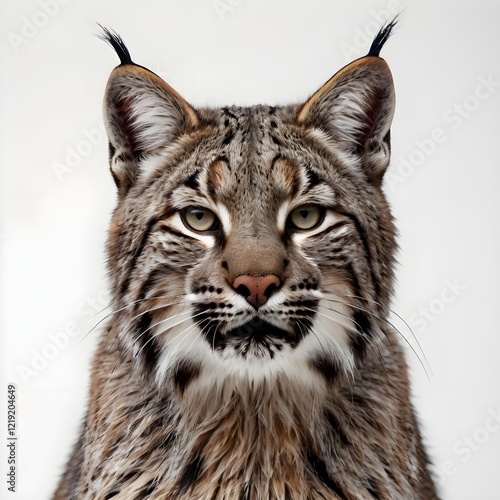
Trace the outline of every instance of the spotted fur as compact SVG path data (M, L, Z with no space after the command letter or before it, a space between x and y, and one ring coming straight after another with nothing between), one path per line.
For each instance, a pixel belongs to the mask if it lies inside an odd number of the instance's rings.
M54 498L61 499L252 499L432 499L436 496L409 395L407 370L397 334L388 321L393 275L396 230L380 184L390 159L389 132L395 101L391 73L379 52L394 26L390 23L377 36L368 55L343 68L301 106L195 109L158 76L133 62L121 38L105 29L103 36L116 49L122 63L112 73L107 87L104 108L110 147L110 166L120 194L109 231L108 260L113 303L109 323L94 359L88 411L81 434ZM295 209L305 218L311 205L320 216L314 225L303 230L291 221ZM186 221L192 206L200 218L214 213L214 224L200 231ZM272 276L263 296L257 284ZM251 286L262 300L251 299Z

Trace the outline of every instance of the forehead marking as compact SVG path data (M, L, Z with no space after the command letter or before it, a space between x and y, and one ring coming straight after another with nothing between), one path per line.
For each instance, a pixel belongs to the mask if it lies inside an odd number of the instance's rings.
M279 157L272 163L273 176L278 187L282 190L286 197L292 197L296 195L299 189L299 187L302 183L300 177L300 170L295 163L288 159Z
M207 183L209 191L212 194L221 189L224 184L224 180L230 174L230 170L226 159L220 158L212 163L208 169L207 174Z

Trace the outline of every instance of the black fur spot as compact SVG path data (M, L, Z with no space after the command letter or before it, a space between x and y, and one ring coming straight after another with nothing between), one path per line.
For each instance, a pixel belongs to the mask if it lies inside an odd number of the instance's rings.
M133 481L131 480L136 480L141 474L139 470L133 470L120 478L120 483L123 485L128 485L126 484Z
M238 119L236 115L231 112L228 107L223 107L225 108L222 108L223 113L228 116L236 120Z
M278 145L276 146L281 146L281 142L278 138L273 135L271 135L271 138L274 144Z
M211 500L217 500L219 496L219 494L221 487L221 481L219 478L219 481L217 485L217 487L213 494L211 498Z
M198 189L199 185L199 179L198 179L200 171L196 171L198 172L193 173L184 183L186 186L192 189Z
M223 145L227 145L230 144L234 137L234 132L229 132L225 137L223 141Z
M351 444L346 434L340 424L338 420L334 415L334 414L330 412L326 412L325 417L330 427L336 436L341 442L343 446L347 447Z
M154 483L152 483L148 486L147 486L139 496L140 499L149 498L149 495L151 495L155 492L157 485Z
M364 355L366 350L367 338L371 336L371 323L368 316L364 311L357 310L353 312L353 319L358 335L352 337L351 342L351 346L354 352L362 359Z
M174 371L173 381L176 388L182 395L185 391L189 384L199 375L200 371L200 366L194 363L187 361L181 361L177 366Z
M248 487L249 486L245 485L244 490L240 492L240 494L238 500L250 500L250 495L248 491Z
M344 492L339 484L333 479L329 475L325 463L315 455L309 453L308 460L314 471L319 479L323 483L331 490L342 500L347 500L348 498Z
M200 457L196 456L191 461L186 467L183 473L179 482L179 488L183 493L189 490L192 485L198 481L203 465L203 461Z
M338 369L334 361L323 356L318 357L309 361L310 366L316 371L324 378L327 383L332 383L337 377L338 373Z
M310 188L324 182L323 178L318 174L311 169L310 167L306 166L305 169L307 173L308 180L308 184L309 184L308 188Z
M140 358L143 362L147 373L151 374L156 367L159 356L159 348L155 339L152 335L152 329L150 329L152 319L150 313L146 313L141 315L138 323L136 341L139 347Z
M382 498L377 486L372 478L368 478L368 484L366 487L367 491L370 493L373 498L378 500L378 499Z

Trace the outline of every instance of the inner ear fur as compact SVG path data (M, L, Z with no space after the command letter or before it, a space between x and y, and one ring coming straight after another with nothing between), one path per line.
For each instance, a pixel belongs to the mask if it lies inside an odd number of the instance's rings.
M114 69L108 81L103 104L106 129L110 146L110 167L114 178L120 190L127 190L139 175L141 159L164 148L173 142L183 134L188 133L198 126L199 120L196 111L169 85L157 75L145 68L134 64L124 64Z
M297 122L303 126L321 129L330 137L335 145L359 156L363 167L370 181L379 185L390 160L390 129L395 107L395 95L392 75L386 62L380 57L367 56L359 59L341 69L302 105L297 116Z

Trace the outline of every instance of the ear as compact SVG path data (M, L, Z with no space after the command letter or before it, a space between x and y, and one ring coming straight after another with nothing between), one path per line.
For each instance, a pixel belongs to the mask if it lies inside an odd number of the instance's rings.
M114 69L109 79L105 93L104 104L104 121L109 141L110 153L110 166L113 176L121 194L126 193L141 173L141 162L151 154L159 151L175 141L182 135L193 130L199 122L196 112L175 90L154 73L133 63L123 41L115 34L105 30L105 39L115 48L123 64Z
M340 70L300 108L297 119L302 125L320 129L327 133L335 145L359 157L363 168L370 182L379 187L390 160L390 128L395 106L395 97L393 81L388 65L384 60L378 57L378 51L381 47L380 40L375 52L376 38L368 56L357 60ZM375 56L370 54L377 52Z

